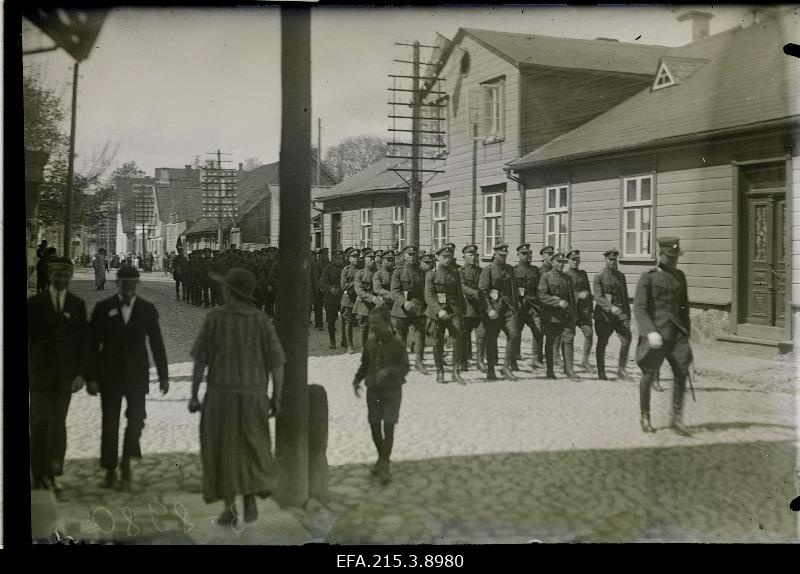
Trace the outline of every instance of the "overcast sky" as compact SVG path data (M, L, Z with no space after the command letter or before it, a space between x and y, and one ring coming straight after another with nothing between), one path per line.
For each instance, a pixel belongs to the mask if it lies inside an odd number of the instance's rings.
M112 10L106 20L92 55L80 67L76 149L80 157L88 158L107 142L118 144L117 163L133 160L151 176L155 167L179 167L218 147L231 154L235 163L254 156L266 163L278 160L280 140L280 21L278 8ZM322 119L323 150L346 137L366 133L387 136L388 73L398 70L392 58L408 58L407 48L394 47L394 41L432 43L437 31L451 39L461 26L575 38L612 37L621 41L676 46L691 41L689 22L680 23L675 18L678 8L663 7L553 8L435 8L316 8L312 17L312 63L313 115ZM24 66L36 65L45 83L62 95L65 110L69 110L72 59L61 51L24 57ZM709 8L693 6L714 13L710 33L717 33L741 24L746 15L745 6ZM25 49L52 43L35 30L23 38Z

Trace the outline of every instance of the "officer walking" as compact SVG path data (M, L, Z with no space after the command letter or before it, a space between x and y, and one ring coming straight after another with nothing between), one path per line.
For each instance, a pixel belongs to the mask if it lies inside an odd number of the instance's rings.
M569 269L565 272L572 282L575 294L576 308L576 325L581 331L584 337L583 356L580 365L585 371L592 373L593 369L590 364L589 359L591 352L593 337L592 315L593 307L593 299L589 281L586 271L580 269L580 250L574 249L566 253L569 260Z
M594 309L595 331L597 335L596 356L598 375L601 380L607 380L605 369L605 354L607 343L612 333L616 332L621 340L617 379L621 381L627 381L631 379L626 370L627 359L632 338L630 327L631 313L625 276L618 269L618 257L619 253L615 247L604 252L605 262L605 268L594 276L595 311Z
M483 324L483 308L479 291L479 281L482 269L479 265L478 245L466 245L462 250L464 265L458 270L460 278L465 301L464 324L464 331L461 346L461 372L469 371L469 361L472 357L472 344L471 337L473 330L476 335L476 355L475 360L477 369L481 372L486 373L484 361L486 350L485 343L486 331Z
M550 245L543 247L540 251L541 260L540 277L540 281L543 276L553 268L550 261L555 252L555 248ZM560 335L556 335L554 345L555 350L554 357L554 366L561 366L562 362L561 355L561 350ZM539 308L540 319L542 322L542 347L538 347L537 351L540 357L544 357L543 349L544 339L544 322L543 318L544 310L540 301ZM538 283L537 285L537 293L538 291Z
M369 321L368 323L369 312L377 304L382 304L382 298L376 295L373 291L373 283L372 278L376 271L375 253L372 249L366 248L360 253L364 262L364 268L357 271L354 280L354 287L356 296L356 300L353 311L357 318L360 330L360 338L362 349L363 349L369 335Z
M353 336L353 328L355 320L354 307L356 301L355 284L355 276L358 270L357 267L360 253L358 249L353 248L349 248L345 253L349 263L342 269L340 285L342 291L341 308L341 312L344 322L348 353L355 354Z
M319 289L323 296L323 301L328 328L329 340L329 349L337 349L336 338L336 325L339 313L342 294L341 286L342 262L342 255L341 251L334 251L332 255L333 259L321 272L319 280ZM347 345L344 335L342 339L342 346Z
M485 312L484 323L486 331L487 371L487 380L496 380L495 367L498 363L498 351L497 340L501 330L506 334L506 347L501 375L510 380L517 380L511 369L511 365L515 359L513 342L517 336L517 316L519 305L518 294L514 269L506 263L509 246L503 243L495 246L492 263L482 269L479 281L479 290Z
M373 290L374 294L382 298L384 304L391 308L394 301L391 291L391 282L394 269L395 260L394 251L388 250L383 252L380 267L373 276Z
M683 422L683 413L685 386L693 356L689 341L691 330L687 283L684 273L677 268L678 258L682 253L678 237L663 237L658 239L659 249L659 265L642 274L637 285L634 301L634 311L639 334L637 350L637 362L642 370L640 389L641 428L643 432L655 432L650 419L650 396L651 386L656 377L665 358L673 371L674 383L672 401L671 428L679 435L690 436L690 432Z
M432 338L438 383L445 383L444 370L444 340L445 330L449 331L453 339L453 356L452 377L455 382L466 384L460 373L461 344L463 329L463 294L459 275L452 267L453 252L447 245L437 250L437 265L435 269L428 271L425 277L426 326L428 335Z
M390 291L393 298L393 303L391 311L392 322L395 332L400 340L407 346L409 327L414 329L414 341L413 346L416 356L415 369L422 374L428 374L423 365L426 326L425 311L425 274L417 264L417 246L406 246L401 253L403 263L394 270L391 277Z
M532 254L530 244L522 244L517 249L519 263L514 269L516 278L516 282L520 303L520 310L518 316L518 332L514 344L514 352L515 360L512 365L512 369L516 367L516 358L521 357L521 341L525 325L530 329L532 336L532 359L531 366L533 370L543 366L542 359L543 333L539 307L538 287L541 276L539 268L531 264Z
M542 305L545 340L545 350L547 371L546 378L555 379L554 366L554 353L558 352L556 338L559 334L564 354L564 369L566 376L572 380L581 380L573 370L574 349L573 344L574 339L576 308L575 294L570 280L563 271L564 266L568 261L566 255L560 250L553 254L551 261L551 270L543 275L538 288L540 301Z

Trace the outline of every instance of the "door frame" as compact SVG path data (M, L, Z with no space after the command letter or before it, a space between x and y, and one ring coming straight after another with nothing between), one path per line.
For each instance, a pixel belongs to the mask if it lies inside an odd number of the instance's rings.
M793 227L791 218L793 211L792 155L786 154L782 156L755 160L742 161L732 160L732 238L733 255L732 260L732 278L731 307L729 321L731 333L737 334L739 325L743 322L740 317L744 305L740 304L747 292L747 279L740 264L741 257L746 256L748 247L747 238L741 234L747 228L743 221L747 214L746 203L741 200L744 179L740 176L742 168L759 164L784 163L786 173L785 180L785 209L789 219L786 223L786 236L784 248L787 255L787 271L785 275L785 341L793 341L793 329L792 258Z

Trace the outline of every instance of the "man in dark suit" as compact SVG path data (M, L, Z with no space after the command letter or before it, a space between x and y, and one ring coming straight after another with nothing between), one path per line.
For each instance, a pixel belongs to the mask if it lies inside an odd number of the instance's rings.
M89 347L89 332L84 301L67 290L74 270L69 260L64 258L50 258L48 265L49 288L29 298L27 304L28 328L28 359L30 390L30 427L32 488L60 490L55 477L62 475L66 444L66 418L72 394L83 387Z
M158 321L158 314L154 305L136 295L140 274L135 268L126 266L120 269L117 275L118 294L99 302L93 310L91 321L92 336L89 359L88 392L93 395L100 393L102 413L101 465L106 470L106 476L100 486L111 489L117 481L118 440L121 404L124 396L127 406L126 410L127 426L125 431L120 466L123 490L129 488L132 480L130 458L141 458L140 439L146 416L145 399L149 391L149 365L146 344L148 338L159 377L162 394L167 394L169 387L167 358Z

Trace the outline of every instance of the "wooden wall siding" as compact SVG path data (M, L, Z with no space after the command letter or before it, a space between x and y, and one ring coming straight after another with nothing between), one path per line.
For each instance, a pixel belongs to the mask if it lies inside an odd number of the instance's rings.
M526 154L558 136L585 123L649 86L653 76L646 76L583 70L554 69L535 66L523 66L521 78L521 154Z
M792 195L792 239L791 260L792 282L792 303L796 304L800 304L800 157L795 156L790 160L792 161L791 172L791 190L789 191ZM794 330L795 336L798 336L798 330Z
M361 208L372 208L373 212L372 225L372 247L376 249L391 247L393 238L392 231L392 207L406 204L406 192L391 195L365 195L329 201L324 203L325 233L326 244L330 242L331 224L331 214L341 209L342 219L342 247L359 246L361 234Z

